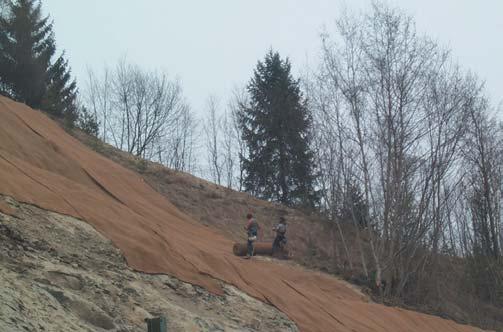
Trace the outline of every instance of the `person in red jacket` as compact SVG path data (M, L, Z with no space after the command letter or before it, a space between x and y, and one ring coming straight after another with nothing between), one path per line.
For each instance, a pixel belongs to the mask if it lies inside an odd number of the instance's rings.
M257 239L260 228L258 222L254 219L252 214L248 213L246 217L247 219L247 223L245 227L244 227L247 232L247 255L245 258L249 259L254 253L254 243Z

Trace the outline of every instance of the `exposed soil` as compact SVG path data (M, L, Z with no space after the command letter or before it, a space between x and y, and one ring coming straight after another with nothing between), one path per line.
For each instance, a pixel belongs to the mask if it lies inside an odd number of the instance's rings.
M0 214L0 331L114 331L118 332L135 331L147 331L144 319L161 315L167 317L169 331L297 331L297 326L282 313L273 307L248 296L234 287L223 284L224 294L220 296L213 295L204 289L165 275L151 275L134 271L128 267L122 253L87 223L72 217L62 215L17 202L11 198L0 196L0 203L17 217Z

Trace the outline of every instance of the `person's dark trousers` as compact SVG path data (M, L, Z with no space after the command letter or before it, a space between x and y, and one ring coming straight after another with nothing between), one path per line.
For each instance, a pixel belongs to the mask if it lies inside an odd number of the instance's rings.
M284 239L285 238L284 235L277 235L273 243L272 252L274 253L280 248L280 244Z
M255 241L249 240L248 239L247 246L248 252L248 256L253 256L254 247L254 243L253 242Z

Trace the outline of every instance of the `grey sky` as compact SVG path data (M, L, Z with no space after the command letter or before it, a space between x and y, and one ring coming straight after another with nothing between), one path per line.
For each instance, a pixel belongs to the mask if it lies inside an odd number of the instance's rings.
M176 1L162 0L133 1L129 0L43 0L45 12L50 14L54 20L58 47L65 50L80 86L84 85L86 78L86 68L101 69L105 63L112 65L125 54L130 61L150 69L162 68L172 75L178 75L181 79L186 97L194 109L200 113L208 95L214 94L225 100L234 85L247 82L258 59L262 58L270 47L279 51L281 55L290 57L295 73L299 73L308 62L311 66L317 62L320 46L319 34L324 25L330 30L345 3L335 0L180 0ZM389 3L398 6L415 17L419 31L425 32L453 50L453 55L464 67L473 70L484 80L494 105L503 101L503 0L396 0ZM370 6L370 0L353 0L345 2L349 9L363 9Z

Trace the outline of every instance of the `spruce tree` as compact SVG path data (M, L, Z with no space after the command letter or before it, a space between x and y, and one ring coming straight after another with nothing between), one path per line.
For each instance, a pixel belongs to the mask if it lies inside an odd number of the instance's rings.
M76 83L71 77L67 62L62 55L52 62L56 49L52 22L49 21L49 16L42 17L41 1L31 0L7 0L0 16L0 93L35 108L41 109L57 117L65 119L71 126L78 116L76 105L77 88Z
M76 120L77 116L76 102L77 94L77 86L76 81L72 79L67 59L66 61L63 54L53 63L48 70L46 91L40 107L45 111L59 118L64 118L72 123Z
M91 136L98 137L99 131L99 125L100 125L96 115L92 113L84 107L83 106L79 113L78 124L78 126L82 131Z
M0 19L0 72L2 93L18 101L23 102L32 107L39 108L46 92L47 74L51 59L55 52L55 42L49 17L42 17L40 2L32 0L9 1L6 12Z
M250 96L250 103L241 106L240 119L240 127L243 139L247 145L247 156L241 156L242 165L245 172L244 184L245 190L261 198L279 202L289 205L301 205L314 206L318 199L314 186L315 179L313 163L313 153L310 149L310 135L311 117L299 87L299 80L295 80L291 74L291 65L288 59L282 60L279 54L271 50L265 57L264 61L259 61L247 89Z

